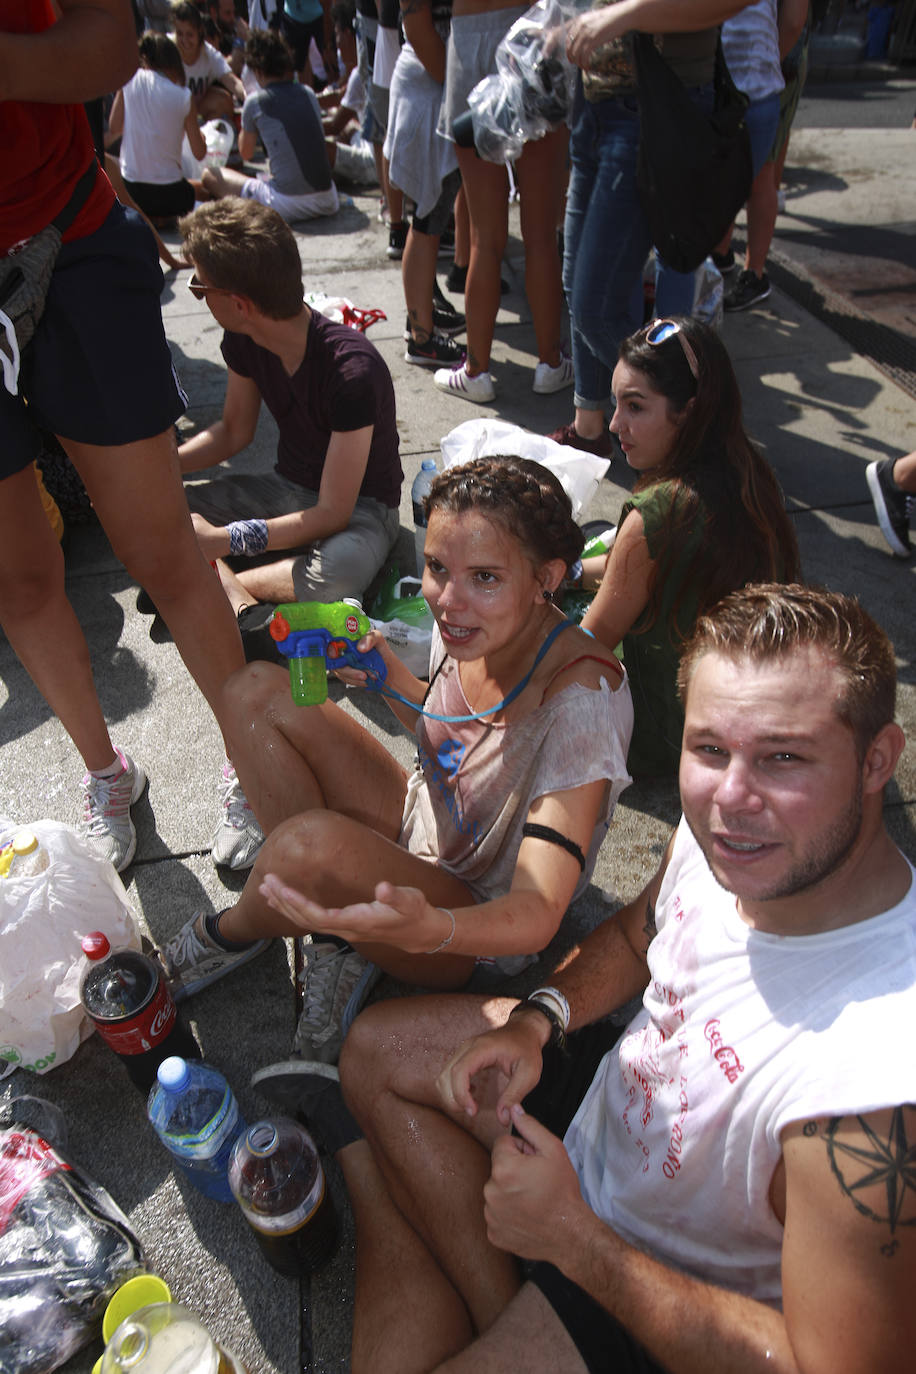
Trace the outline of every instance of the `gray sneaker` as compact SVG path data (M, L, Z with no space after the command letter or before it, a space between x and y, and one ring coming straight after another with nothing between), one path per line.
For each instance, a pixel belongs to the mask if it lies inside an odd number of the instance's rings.
M136 831L130 816L130 807L138 801L147 784L146 772L119 749L115 749L122 766L121 771L111 777L99 778L88 772L80 782L84 793L82 832L91 851L100 858L110 861L118 872L122 872L132 860L136 849Z
M251 960L267 948L269 941L260 940L241 950L230 951L215 942L207 932L205 912L195 916L170 940L157 953L167 976L172 994L176 1002L192 995Z
M221 806L223 814L214 834L211 849L211 856L214 864L228 867L236 872L251 868L264 841L264 834L243 792L233 765L227 761L222 768L219 785Z
M381 975L381 971L352 948L312 936L301 938L299 945L303 966L299 976L303 990L304 1003L294 1040L293 1055L304 1060L336 1065L347 1032L364 1002Z

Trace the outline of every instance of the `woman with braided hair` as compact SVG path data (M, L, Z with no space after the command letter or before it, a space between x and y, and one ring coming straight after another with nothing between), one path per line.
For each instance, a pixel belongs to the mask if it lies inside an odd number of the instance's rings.
M358 646L378 649L387 663L386 695L395 714L417 737L417 764L410 776L379 742L334 703L300 708L291 702L286 670L262 663L250 665L226 684L233 760L267 838L238 903L214 917L197 916L161 954L179 995L195 991L261 951L269 937L306 935L306 1001L294 1048L303 1061L336 1062L344 1034L380 970L425 987L456 988L465 985L480 958L506 975L519 969L554 936L569 905L588 882L617 799L629 780L624 763L633 719L628 687L617 659L560 614L552 598L582 551L583 539L559 480L537 463L513 457L481 459L438 475L425 502L428 520L422 588L435 620L429 686L415 678L374 630ZM345 668L338 675L353 687L365 682L364 672Z

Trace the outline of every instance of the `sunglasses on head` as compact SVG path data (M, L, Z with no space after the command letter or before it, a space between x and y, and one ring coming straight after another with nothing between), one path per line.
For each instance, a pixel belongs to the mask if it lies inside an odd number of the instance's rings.
M203 300L208 292L231 294L228 289L215 286L206 285L200 281L196 273L193 271L186 284L192 295L198 300Z
M678 337L684 356L694 380L698 382L698 365L695 353L685 336L682 327L677 321L669 319L661 319L653 322L647 329L645 334L646 342L651 346L656 346L675 336Z

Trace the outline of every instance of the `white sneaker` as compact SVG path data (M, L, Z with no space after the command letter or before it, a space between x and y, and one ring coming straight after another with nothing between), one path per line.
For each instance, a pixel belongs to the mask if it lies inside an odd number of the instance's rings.
M223 766L219 783L220 797L223 815L215 831L211 847L211 856L214 864L228 867L235 871L244 871L252 866L265 837L241 788L233 765L228 761Z
M538 362L535 371L532 391L538 394L552 394L560 391L572 385L574 381L574 370L572 360L562 354L560 362L555 368L544 362Z
M116 748L116 755L122 764L121 771L110 777L99 778L88 772L80 782L84 792L83 833L89 847L98 857L110 861L118 872L122 872L132 860L136 849L136 831L130 816L130 808L140 797L147 784L147 776L142 768L131 760L122 750Z
M477 404L485 404L495 399L496 391L493 379L489 371L482 372L474 376L468 375L466 362L453 369L441 368L434 373L434 383L438 389Z

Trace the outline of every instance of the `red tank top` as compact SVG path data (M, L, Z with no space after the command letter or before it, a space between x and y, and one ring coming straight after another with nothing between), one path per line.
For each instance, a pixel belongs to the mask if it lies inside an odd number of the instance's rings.
M14 244L30 237L49 224L69 200L73 188L94 155L89 125L82 105L8 101L0 102L0 147L4 148L0 165L0 255L5 255ZM0 31L11 33L41 32L55 22L50 0L0 0ZM101 170L90 196L64 237L65 241L85 237L101 225L114 203L114 190Z

